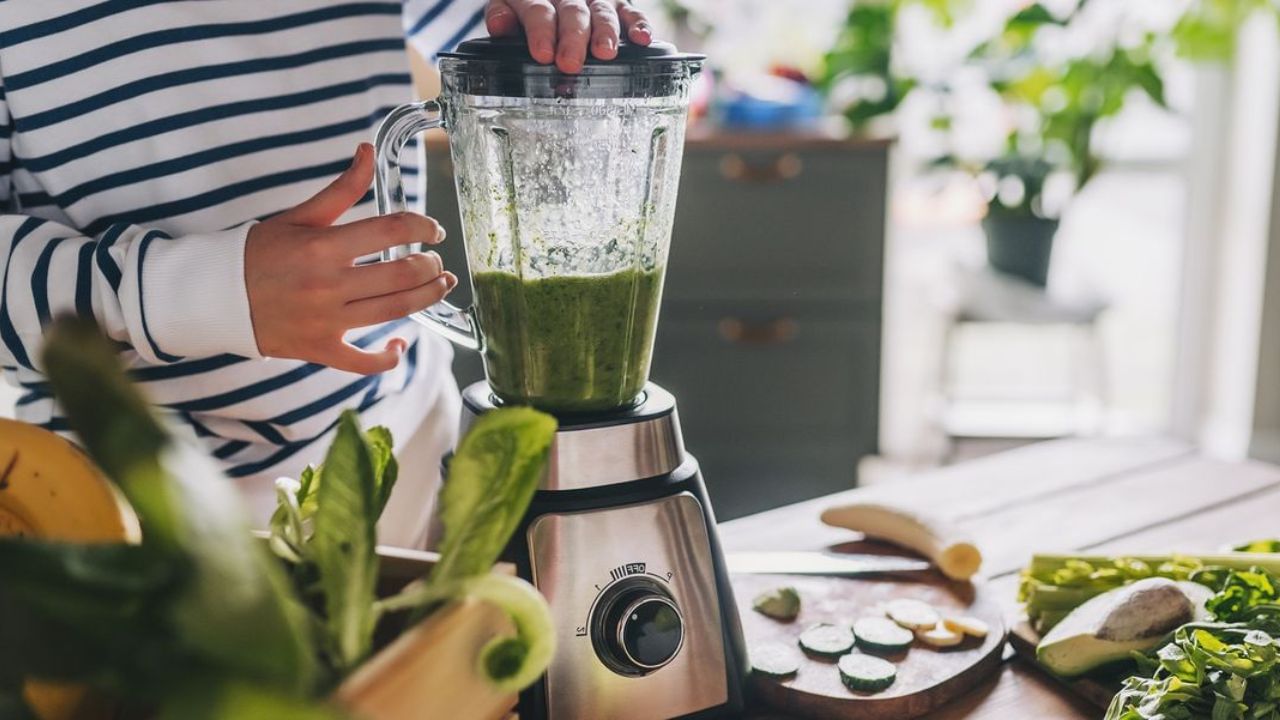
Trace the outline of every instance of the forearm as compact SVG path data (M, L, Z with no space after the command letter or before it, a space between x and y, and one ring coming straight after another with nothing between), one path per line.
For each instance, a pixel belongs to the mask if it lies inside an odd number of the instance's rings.
M73 313L95 319L109 336L132 347L146 362L162 363L223 353L258 356L244 281L244 244L248 226L212 233L173 238L160 231L132 225L115 224L98 236L84 236L61 224L19 214L0 215L0 244L4 259L3 287L0 292L0 352L5 364L35 369L42 329L58 314Z

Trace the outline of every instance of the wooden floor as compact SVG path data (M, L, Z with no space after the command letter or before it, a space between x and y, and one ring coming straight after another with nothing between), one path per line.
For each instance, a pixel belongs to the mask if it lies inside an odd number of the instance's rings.
M1039 444L945 468L902 481L834 495L727 522L720 526L726 551L756 549L819 549L852 539L850 532L824 526L817 520L821 509L840 501L882 499L950 517L972 534L985 554L984 578L1012 621L1019 613L1015 597L1018 572L1033 552L1154 553L1213 551L1244 540L1280 536L1280 467L1257 463L1229 463L1202 458L1187 446L1164 439L1141 440L1065 440ZM977 718L993 720L1098 718L1100 711L1076 699L1032 667L1010 656L1001 673L929 718Z

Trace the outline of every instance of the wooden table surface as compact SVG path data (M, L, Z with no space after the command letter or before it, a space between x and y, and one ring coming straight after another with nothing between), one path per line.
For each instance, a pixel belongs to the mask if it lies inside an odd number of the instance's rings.
M1012 621L1019 614L1015 597L1018 572L1033 552L1148 553L1212 551L1240 541L1276 536L1280 504L1280 467L1251 462L1231 463L1202 458L1189 447L1163 438L1135 440L1064 440L1037 444L881 485L845 492L722 523L721 538L726 550L821 549L856 537L851 532L825 526L817 519L821 510L834 503L855 500L887 500L952 518L972 533L985 555L982 575ZM962 718L989 720L1098 718L1102 713L1075 698L1031 666L1007 653L1002 672L929 718L939 720Z

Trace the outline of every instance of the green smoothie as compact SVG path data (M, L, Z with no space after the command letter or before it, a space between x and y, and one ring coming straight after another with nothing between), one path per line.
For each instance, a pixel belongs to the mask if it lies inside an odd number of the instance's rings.
M661 268L652 271L628 270L606 275L564 276L524 280L507 272L484 272L473 275L474 301L485 346L484 359L488 380L496 395L505 402L528 404L544 410L566 412L593 412L617 408L632 402L647 380L664 273Z

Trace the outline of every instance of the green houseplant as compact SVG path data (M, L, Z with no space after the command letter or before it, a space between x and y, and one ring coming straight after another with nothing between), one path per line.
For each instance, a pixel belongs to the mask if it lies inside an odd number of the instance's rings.
M999 35L975 49L972 59L985 69L990 83L1013 119L1001 155L965 165L981 179L988 196L988 210L983 222L991 267L1043 287L1047 279L1052 245L1062 210L1097 174L1102 164L1094 146L1095 130L1100 123L1119 114L1135 95L1144 95L1158 107L1167 107L1163 80L1154 58L1159 38L1153 33L1144 33L1135 38L1124 38L1118 27L1087 51L1065 55L1046 53L1041 40L1046 27L1068 33L1089 4L1084 0L1064 15L1055 14L1038 2L1009 17Z

